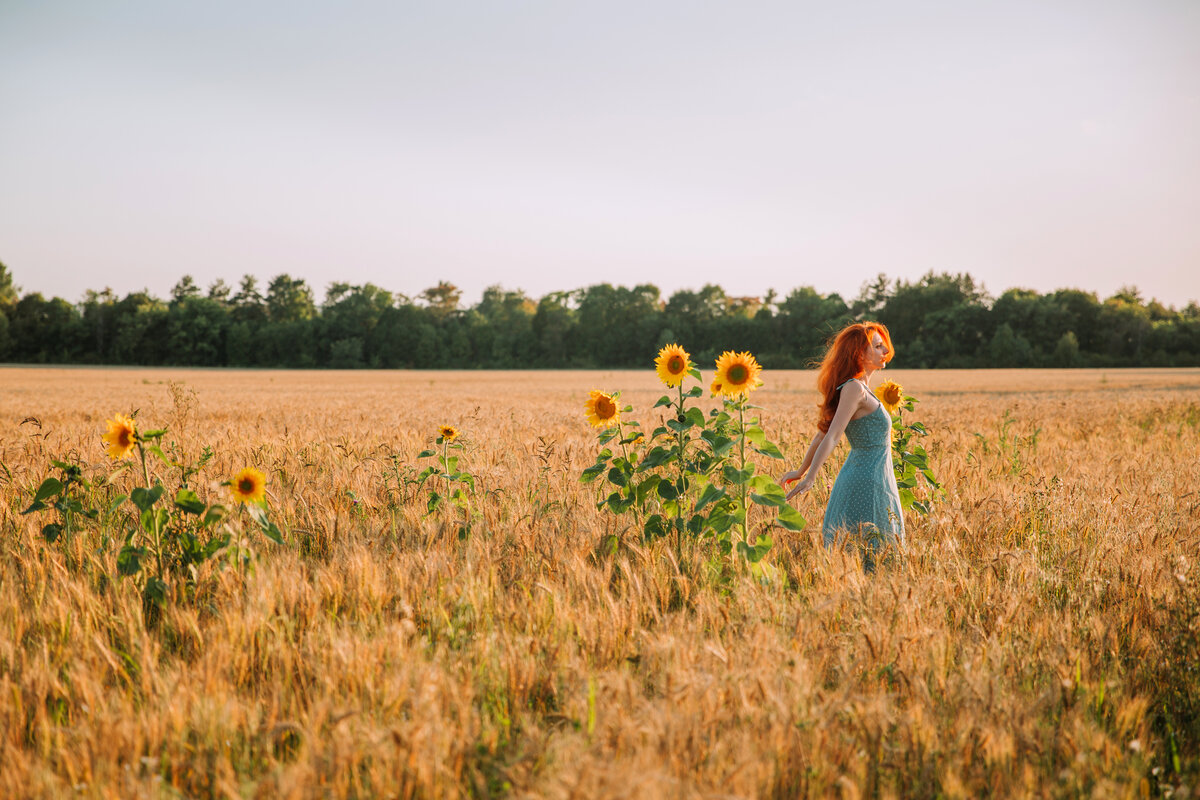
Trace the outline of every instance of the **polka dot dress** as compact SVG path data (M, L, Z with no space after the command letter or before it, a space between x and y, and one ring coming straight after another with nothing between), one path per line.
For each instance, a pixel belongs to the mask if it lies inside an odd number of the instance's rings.
M865 567L869 572L874 566L874 554L888 544L904 544L903 516L892 463L891 440L891 418L880 403L872 413L848 423L845 431L851 450L840 471L830 495L822 527L824 542L827 547L840 540L863 549Z

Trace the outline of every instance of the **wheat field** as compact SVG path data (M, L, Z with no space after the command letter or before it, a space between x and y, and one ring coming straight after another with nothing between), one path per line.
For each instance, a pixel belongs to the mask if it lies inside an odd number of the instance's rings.
M319 372L0 367L0 797L383 797L720 798L743 797L1188 797L1198 789L1200 734L1200 370L892 372L917 405L945 497L928 517L910 516L906 552L876 575L864 575L855 559L819 546L821 512L842 449L812 493L796 502L810 530L775 533L774 580L762 581L703 541L690 543L681 559L596 506L596 488L578 481L599 447L581 412L588 389L619 389L645 423L661 390L651 369L635 372ZM205 501L223 498L222 482L247 464L266 472L268 504L288 543L253 539L253 569L203 565L194 592L148 620L134 582L116 575L116 549L127 521L114 514L52 544L41 538L46 512L21 515L54 459L76 458L91 477L113 470L100 441L107 417L134 410L182 454L215 453L193 485ZM421 490L409 480L440 424L455 424L466 440L461 463L478 477L471 505L479 518L467 534L426 513ZM767 370L754 400L787 461L759 463L776 475L798 462L815 428L813 374ZM93 489L98 504L134 485L129 471Z

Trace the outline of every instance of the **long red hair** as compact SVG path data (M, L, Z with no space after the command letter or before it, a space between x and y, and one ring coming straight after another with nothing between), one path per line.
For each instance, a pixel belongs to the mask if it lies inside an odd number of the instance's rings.
M864 374L864 367L872 334L879 334L888 351L884 359L886 364L895 355L887 327L878 322L863 322L851 324L839 332L833 340L820 364L817 379L817 387L823 396L823 401L819 405L818 429L827 432L838 403L838 387L847 380L860 377Z

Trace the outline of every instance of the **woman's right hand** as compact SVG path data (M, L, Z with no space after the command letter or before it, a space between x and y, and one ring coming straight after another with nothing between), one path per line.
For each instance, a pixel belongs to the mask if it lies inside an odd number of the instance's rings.
M815 479L815 473L810 473L809 475L801 479L787 494L785 499L790 501L794 497L799 494L809 491L812 487Z
M781 486L786 487L788 483L798 480L802 477L804 470L800 469L796 469L787 472L782 475L780 481Z

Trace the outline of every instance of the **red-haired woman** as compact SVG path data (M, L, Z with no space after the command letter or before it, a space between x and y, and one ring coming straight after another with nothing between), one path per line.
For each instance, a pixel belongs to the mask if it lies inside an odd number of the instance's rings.
M822 527L825 546L833 545L840 533L851 536L863 550L864 569L873 572L876 553L886 545L904 543L903 516L893 469L891 446L891 418L866 383L874 372L884 368L894 355L889 334L885 326L872 322L850 324L835 337L819 368L817 384L822 396L817 431L799 468L782 476L783 484L799 481L788 493L788 499L811 488L818 473L844 432L852 448L841 468L829 498Z

